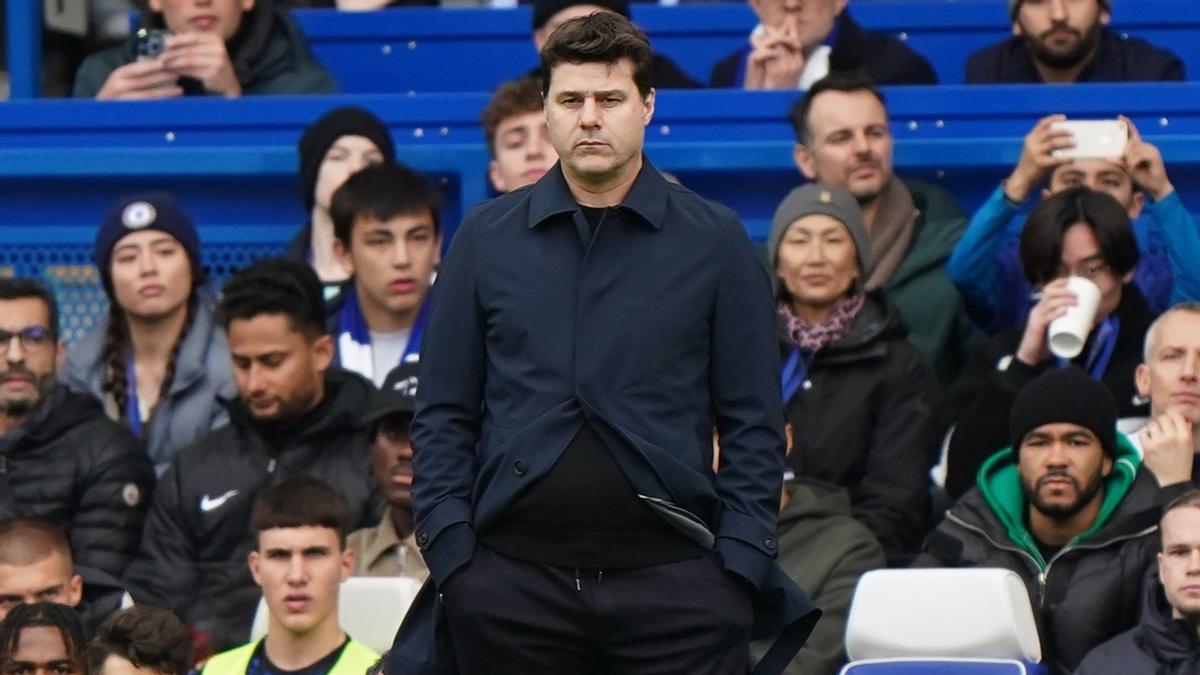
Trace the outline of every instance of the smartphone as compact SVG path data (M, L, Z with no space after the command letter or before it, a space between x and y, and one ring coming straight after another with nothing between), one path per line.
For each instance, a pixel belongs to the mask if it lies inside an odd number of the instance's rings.
M1054 129L1066 129L1072 133L1075 147L1056 150L1052 153L1056 157L1072 159L1093 158L1120 158L1124 153L1129 137L1129 131L1126 123L1121 120L1069 120L1053 123Z
M143 28L138 29L136 33L136 51L138 60L153 59L161 55L165 49L166 38L171 34L169 30Z

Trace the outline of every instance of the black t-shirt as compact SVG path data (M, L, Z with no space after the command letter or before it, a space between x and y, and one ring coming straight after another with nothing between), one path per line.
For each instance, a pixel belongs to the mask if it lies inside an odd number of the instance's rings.
M259 642L251 658L247 671L247 675L325 675L331 671L341 656L349 641L348 635L340 645L327 655L309 666L296 670L287 670L279 667L271 662L265 651L265 639Z
M1035 539L1035 542L1044 561L1048 562L1062 550L1063 546L1053 546L1045 544Z

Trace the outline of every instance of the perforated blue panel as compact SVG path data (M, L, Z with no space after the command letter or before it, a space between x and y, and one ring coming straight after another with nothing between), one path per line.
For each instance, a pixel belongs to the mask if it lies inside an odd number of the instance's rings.
M42 279L53 291L58 301L60 316L60 327L64 341L70 344L91 330L98 318L107 311L108 303L95 268L91 263L91 246L83 244L63 244L54 245L7 245L0 248L0 276L28 276ZM219 289L221 285L234 271L257 260L279 255L283 246L282 242L246 244L205 243L202 264L214 289Z

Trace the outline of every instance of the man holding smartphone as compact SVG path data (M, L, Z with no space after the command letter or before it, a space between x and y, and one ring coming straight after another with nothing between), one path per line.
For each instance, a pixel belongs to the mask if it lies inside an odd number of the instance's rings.
M1133 123L1125 117L1110 119L1113 132L1104 132L1106 125L1075 126L1085 137L1078 136L1064 115L1050 115L1040 120L1025 138L1018 165L975 213L947 263L947 273L962 294L973 319L990 332L1022 324L1030 306L1030 288L1022 272L1016 246L1025 220L1018 217L1023 206L1044 180L1041 199L1073 187L1085 186L1116 198L1132 220L1141 260L1133 278L1155 314L1180 301L1200 299L1200 269L1193 262L1200 258L1200 229L1172 186L1159 149L1142 139ZM1085 135L1113 135L1118 124L1128 131L1128 141L1105 153L1106 143Z
M123 100L153 99L208 94L236 97L245 94L286 94L333 93L337 87L332 77L314 58L300 30L285 10L272 8L270 0L149 0L150 12L143 16L145 30L125 43L87 57L76 76L73 96ZM162 39L161 53L153 57L144 43Z

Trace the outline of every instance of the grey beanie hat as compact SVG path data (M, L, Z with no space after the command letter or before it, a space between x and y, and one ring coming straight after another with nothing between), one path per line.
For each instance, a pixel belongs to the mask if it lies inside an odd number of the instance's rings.
M859 204L852 194L840 187L810 183L792 190L777 208L767 240L767 253L774 294L778 297L780 289L778 276L776 272L778 249L785 233L795 221L807 215L824 214L841 222L848 231L855 246L859 275L855 285L860 285L864 282L870 253L870 241Z
M1008 5L1010 20L1015 20L1018 9L1024 0L1008 0ZM1101 7L1107 11L1111 12L1111 0L1098 0Z

